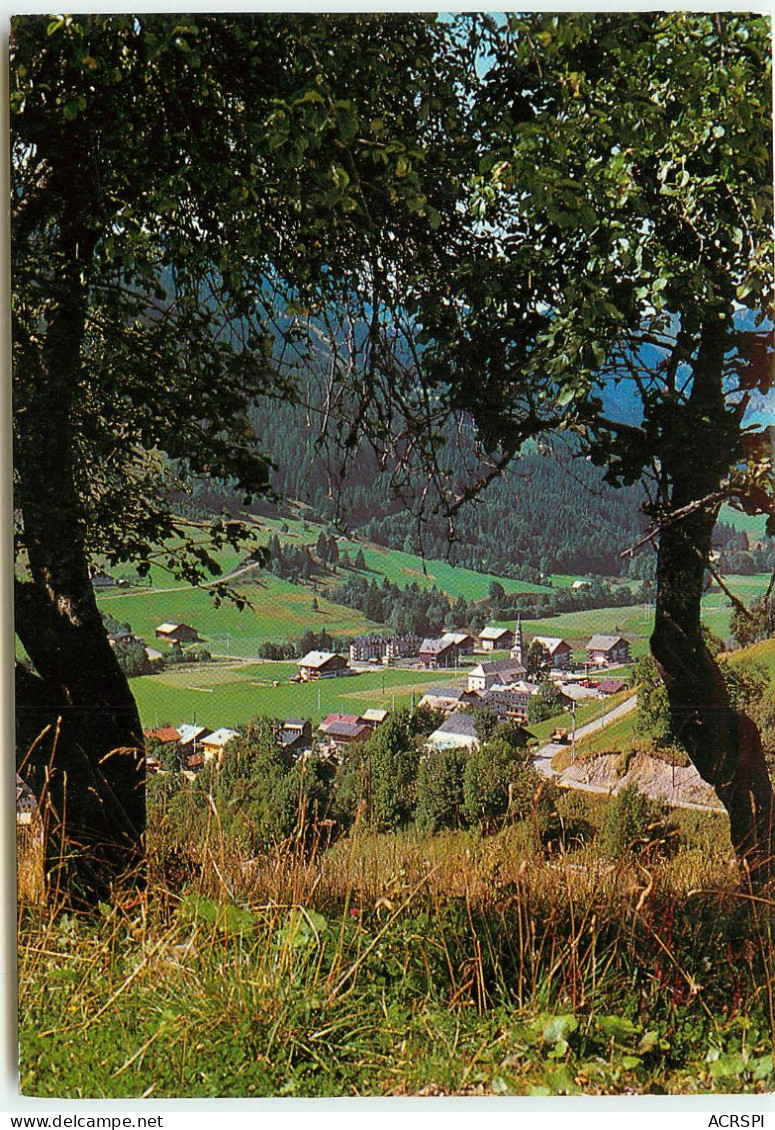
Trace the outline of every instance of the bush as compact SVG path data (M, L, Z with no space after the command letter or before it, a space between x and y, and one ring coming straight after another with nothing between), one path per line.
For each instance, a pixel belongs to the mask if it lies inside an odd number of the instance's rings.
M635 785L627 785L613 800L607 814L600 836L600 846L603 854L618 859L639 857L647 861L657 856L669 856L675 853L678 845L677 831L668 821L666 807L642 794Z
M562 840L562 823L557 806L563 792L553 781L540 777L532 765L523 765L512 783L510 793L509 818L515 822L523 822L530 825L530 838L533 850L558 845Z
M489 830L508 814L513 815L515 808L515 797L528 778L539 779L530 765L525 761L525 750L509 739L513 731L507 728L506 736L501 736L499 726L491 740L472 750L466 754L463 788L464 796L464 816L469 823L478 825L485 831Z

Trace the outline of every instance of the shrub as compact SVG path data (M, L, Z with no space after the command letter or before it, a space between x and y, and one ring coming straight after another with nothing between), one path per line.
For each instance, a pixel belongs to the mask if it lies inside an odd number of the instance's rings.
M617 859L640 857L647 860L659 855L673 855L676 849L678 837L675 829L668 821L666 807L645 796L634 784L625 787L614 799L609 809L601 832L600 845L603 853Z
M469 823L478 825L484 830L488 830L506 815L514 804L515 789L518 781L523 781L528 773L535 775L533 770L525 765L522 750L516 750L509 741L501 737L495 737L490 741L472 750L466 756L463 787L464 795L464 814Z

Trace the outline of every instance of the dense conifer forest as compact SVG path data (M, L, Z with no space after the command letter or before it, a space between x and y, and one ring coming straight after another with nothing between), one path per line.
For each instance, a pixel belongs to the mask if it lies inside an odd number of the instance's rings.
M572 441L557 441L529 448L516 464L457 513L452 533L444 515L424 514L420 520L401 495L391 490L391 468L380 469L375 455L361 448L345 467L336 459L315 415L300 406L266 401L253 407L252 420L259 448L270 451L275 465L271 478L281 509L291 500L307 504L312 519L337 522L352 534L386 546L450 560L454 564L532 582L552 573L619 576L643 574L643 563L619 556L640 538L644 528L640 492L635 488L613 489L603 481L604 470L574 456ZM223 507L237 512L241 507L241 497L199 477L179 504L190 516L203 517ZM459 436L451 438L443 453L445 472L463 488L471 481L471 453Z

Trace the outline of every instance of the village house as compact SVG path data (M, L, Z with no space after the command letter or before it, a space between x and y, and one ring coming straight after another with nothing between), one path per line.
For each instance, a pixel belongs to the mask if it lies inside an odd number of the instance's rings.
M330 726L341 723L353 725L357 725L360 721L360 716L355 714L329 713L324 718L318 727L319 731L325 734Z
M605 679L594 685L598 693L607 696L614 695L625 689L628 685L626 680L610 678L612 679Z
M587 660L591 665L600 666L611 666L630 662L630 644L623 636L617 636L597 634L590 638L586 646Z
M184 761L190 755L201 751L201 741L212 733L210 729L202 725L182 723L177 728L181 750L184 756Z
M373 731L371 726L356 719L356 722L342 721L333 721L326 727L325 735L331 745L338 749L355 742L368 740Z
M182 763L184 774L185 772L191 780L202 768L205 761L205 757L201 749L196 750L192 750L182 755Z
M185 644L203 642L195 629L187 624L179 623L166 622L161 624L155 629L155 637L169 643Z
M433 685L426 690L419 702L419 706L425 706L449 713L461 705L479 697L470 694L464 687L452 685Z
M441 638L444 641L452 643L457 649L458 656L473 654L475 640L470 634L463 632L444 632Z
M302 681L310 681L339 676L348 673L349 669L347 660L343 656L333 653L315 650L308 653L298 661L299 676Z
M495 683L484 695L483 704L497 716L499 721L516 721L520 723L527 721L530 701L539 691L539 685L523 680L509 684Z
M359 717L359 721L371 727L373 731L387 719L389 713L387 709L377 708L369 708Z
M312 724L308 719L298 718L289 718L284 720L277 739L281 749L285 753L295 756L299 755L312 745Z
M564 670L570 668L573 648L564 640L557 637L535 636L531 642L540 644L548 653L553 669Z
M457 666L460 653L456 644L451 640L442 638L424 639L419 650L419 656L424 666L429 669L438 669L449 668Z
M500 660L488 661L479 664L471 669L468 675L467 688L469 692L477 692L481 694L490 689L495 683L508 684L515 682L522 678L526 673L525 667L515 659L505 658Z
M204 737L200 742L201 750L204 756L205 761L216 759L219 765L221 763L225 748L229 742L241 735L237 732L227 728L222 728Z
M146 738L155 742L160 745L172 744L181 740L181 735L179 731L172 727L156 727L158 728L145 730L144 733Z
M593 699L599 698L597 690L591 687L578 683L559 683L558 689L563 698L570 703L579 703Z
M381 636L358 636L349 645L349 661L362 663L381 659L385 653L387 641Z
M479 645L481 650L486 652L501 649L509 649L514 645L515 635L511 630L505 627L491 626L486 626L479 635Z
M101 589L118 586L118 581L110 574L103 572L93 573L91 577L91 583L94 589Z
M432 751L452 749L473 749L481 743L476 731L473 714L456 712L450 715L445 720L426 740L427 747Z
M120 627L115 631L107 633L107 638L110 645L114 647L118 644L134 644L140 642L130 628L124 627Z
M410 634L391 637L386 640L384 658L389 662L399 659L415 656L418 654L422 641L419 636Z

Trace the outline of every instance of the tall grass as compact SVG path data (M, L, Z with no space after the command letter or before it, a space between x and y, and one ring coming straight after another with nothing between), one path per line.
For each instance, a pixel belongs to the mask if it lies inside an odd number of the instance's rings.
M770 1032L773 1022L773 903L741 894L731 857L686 853L656 865L613 864L590 850L548 858L535 849L529 824L507 827L489 838L467 831L422 839L410 833L376 836L363 827L333 846L326 846L326 828L300 828L288 842L260 859L249 859L229 848L215 809L200 843L182 850L158 827L149 840L150 884L141 900L102 908L99 916L78 917L21 904L19 924L21 1076L26 1093L66 1096L483 1093L755 1092L775 1086Z

